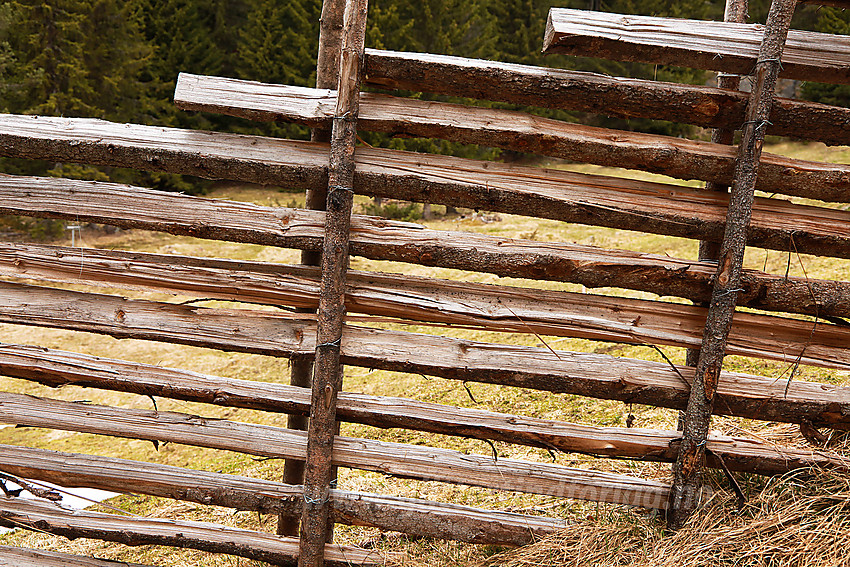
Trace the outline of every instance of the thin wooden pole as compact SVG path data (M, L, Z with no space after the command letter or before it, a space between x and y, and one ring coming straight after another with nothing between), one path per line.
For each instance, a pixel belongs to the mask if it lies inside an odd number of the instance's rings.
M345 0L324 0L320 20L319 51L318 49L316 88L335 89L339 74L339 62L345 5ZM311 357L293 357L290 362L290 383L294 386L310 388L313 370L313 361ZM283 482L295 485L303 483L305 461L286 459L284 466ZM327 188L320 186L306 191L306 208L313 210L326 210ZM278 535L298 536L300 516L280 514L277 531ZM301 415L289 415L287 419L287 429L308 430L308 417ZM321 255L319 251L303 250L301 254L301 265L319 266L321 262ZM330 142L331 132L329 128L322 127L311 130L311 140L317 142ZM297 312L316 313L314 309L296 309Z
M726 346L739 292L748 225L751 216L755 184L764 136L773 99L776 80L781 67L781 56L797 0L773 0L768 18L753 79L753 87L737 159L735 179L732 189L724 238L720 248L719 262L704 332L701 350L685 416L682 444L673 470L674 480L671 492L669 525L675 529L682 527L698 505L700 474L705 454L706 439Z
M349 258L349 241L354 184L356 129L363 62L365 55L365 34L368 0L349 0L345 8L340 57L336 112L333 122L328 177L327 212L322 258L322 274L320 290L317 337L304 485L304 509L302 520L299 567L321 567L324 563L324 546L328 536L330 512L329 494L333 471L332 462L333 441L336 430L336 403L343 375L340 359L342 334L345 312L345 287Z
M745 23L748 15L748 0L727 0L725 9L724 20L728 22ZM720 251L719 243L713 241L701 240L699 245L698 260L704 261L718 262ZM737 75L724 73L718 73L717 86L724 89L739 90L741 77ZM733 144L735 129L731 128L717 128L712 131L712 142L729 145ZM698 363L700 352L698 348L687 349L686 358L686 365L695 367ZM729 186L708 181L705 186L706 190L726 194L729 190ZM679 422L679 430L684 427L684 412L681 412ZM709 302L699 302L700 307L709 307Z

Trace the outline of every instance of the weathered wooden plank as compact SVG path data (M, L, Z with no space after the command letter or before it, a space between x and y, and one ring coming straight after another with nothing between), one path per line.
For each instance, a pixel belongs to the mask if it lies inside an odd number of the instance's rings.
M680 433L634 428L606 428L447 406L399 398L380 397L340 392L337 414L340 420L385 428L401 428L505 442L597 456L671 462L675 459ZM310 412L309 389L224 378L173 369L99 358L67 352L15 345L3 345L0 349L0 371L6 375L33 380L54 387L68 384L222 405L281 412ZM847 467L850 463L832 455L793 448L779 448L759 440L711 435L708 442L709 466L720 467L716 454L730 469L767 474L779 474L804 466Z
M0 566L7 567L148 567L140 564L105 560L43 550L29 549L6 546L0 546Z
M337 465L380 472L397 476L513 491L657 508L666 506L667 488L663 483L614 474L567 467L554 464L504 459L494 460L492 456L459 453L455 451L356 438L337 437L334 442L333 462ZM135 410L58 401L0 392L0 420L7 423L139 439L165 441L271 457L305 458L307 441L305 432L168 412Z
M661 184L498 163L362 147L357 153L356 189L359 193L515 213L546 218L717 241L721 240L725 200L702 191ZM114 165L296 187L324 186L327 182L327 145L267 138L116 124L95 120L3 115L0 119L0 154L21 157L52 159ZM788 251L792 235L800 250L817 254L847 256L846 233L833 227L846 214L820 208L799 208L784 201L766 200L759 203L771 212L765 217L756 216L751 237L752 245ZM774 170L781 182L765 186L772 192L795 185L799 194L828 201L850 201L850 165L791 162L786 158L777 158ZM822 229L816 229L819 218L833 219Z
M428 230L419 225L355 215L352 220L352 253L374 259L392 260L492 273L499 275L579 283L589 287L618 287L686 298L695 301L706 301L710 298L709 283L715 271L712 264L676 259L665 256L610 250L574 244L507 239L472 233ZM263 207L251 204L184 196L116 184L0 175L0 212L64 218L80 221L103 222L129 228L142 228L198 237L316 250L320 247L324 217L322 212ZM837 316L846 315L850 304L850 283L775 276L748 269L744 274L739 304L760 309Z
M325 230L322 253L319 304L317 315L317 334L304 482L303 512L301 522L299 567L323 567L325 541L332 541L331 509L329 492L336 475L332 462L333 445L338 426L336 419L336 399L343 386L343 368L340 361L342 336L346 311L345 302L346 275L349 264L351 221L354 192L355 156L363 55L365 41L368 0L346 0L344 12L337 87L338 94L331 134Z
M527 288L468 283L355 271L347 285L346 302L348 312L443 325L464 326L489 330L575 337L635 344L653 344L683 347L699 347L707 309L672 303ZM295 266L91 249L9 244L0 249L0 276L66 283L151 290L252 303L289 306L314 310L318 303L319 270ZM795 358L807 344L801 363L844 367L850 364L850 353L844 354L845 345L850 344L850 328L743 312L736 314L727 349L728 353L784 361ZM364 318L349 316L349 323Z
M684 367L672 368L666 364L601 355L560 351L555 355L547 349L483 343L436 336L349 326L344 333L342 361L346 364L567 393L675 408L685 406L693 369ZM123 338L139 338L277 356L308 355L314 352L315 320L290 315L192 307L59 290L51 290L0 283L1 322L46 326L108 334ZM850 421L850 399L847 389L825 384L756 377L737 373L723 373L719 385L723 400L717 412L759 419L800 423L801 419L845 429Z
M0 523L14 527L28 527L73 539L81 537L116 542L131 546L148 545L163 545L238 556L279 565L295 565L298 552L298 541L264 533L228 527L216 524L101 513L82 510L74 511L41 501L15 499L0 495ZM354 547L328 544L325 552L329 563L341 566L352 564L385 565L390 558L375 550L365 550Z
M67 487L87 487L123 493L142 494L265 513L301 514L302 488L265 480L128 460L43 450L16 446L0 445L0 470L24 478L55 483ZM564 520L477 508L426 500L404 498L333 489L330 493L333 519L339 523L377 527L389 531L399 531L415 537L431 537L478 543L506 545L525 545L564 526Z
M717 88L616 77L583 72L439 55L367 49L366 82L374 87L427 92L505 102L522 105L588 112L623 118L638 117L671 121L715 128L739 128L744 118L748 98L745 94ZM806 139L816 138L830 145L843 145L850 142L850 109L779 97L770 117L769 133Z
M734 174L735 150L727 145L658 135L607 129L549 119L520 112L396 97L375 93L363 93L362 108L357 125L363 129L386 132L402 136L428 137L496 147L587 163L655 172L682 179L696 179L730 185ZM310 124L327 123L331 118L336 91L316 90L224 78L181 74L175 92L175 103L181 108L219 113L265 121L285 120ZM765 192L827 198L838 195L837 201L848 199L848 167L792 159L765 153L757 187ZM484 183L498 187L523 186L529 167L503 168L487 171ZM577 180L593 186L593 177L578 176ZM607 179L607 187L617 192L617 181ZM505 175L509 173L517 175L512 182ZM674 194L679 189L668 186Z
M626 61L635 61L691 67L749 75L754 71L765 26L760 25L629 15L558 8L552 8L549 14L544 41L544 53L564 53ZM850 40L845 36L793 30L788 33L785 50L782 54L781 77L818 82L850 83Z
M683 437L677 460L673 467L674 478L668 522L673 529L680 529L697 508L702 484L701 474L705 452L705 447L730 330L735 312L747 239L746 235L751 217L754 193L765 132L763 128L769 116L786 41L797 0L773 0L763 34L747 116L738 150L735 180L732 188L724 238L720 246L718 266L693 383L683 423Z

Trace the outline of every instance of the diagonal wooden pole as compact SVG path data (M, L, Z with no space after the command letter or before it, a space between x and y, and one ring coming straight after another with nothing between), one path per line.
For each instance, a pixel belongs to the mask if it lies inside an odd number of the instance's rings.
M746 23L748 12L748 0L726 0L724 22ZM703 261L717 262L720 254L720 246L718 242L702 240L699 245L698 260ZM737 75L724 73L718 73L717 80L717 87L725 89L736 90L740 88L741 77ZM712 143L731 145L734 140L735 130L731 128L715 128L712 133ZM686 358L686 365L694 367L698 364L701 349L695 348L687 349ZM729 186L707 181L705 190L728 194ZM684 427L684 412L680 412L679 429ZM709 307L709 302L701 302L697 304L704 307Z
M346 0L324 0L321 14L316 86L320 89L335 89L338 81L341 38ZM311 387L313 368L313 357L293 357L290 362L290 385L307 388ZM286 459L284 465L283 483L298 485L303 483L305 462L300 460ZM298 537L300 517L281 513L278 522L277 534ZM327 188L308 189L306 196L306 208L313 210L326 210ZM308 420L306 416L290 414L287 418L287 429L307 430ZM321 265L321 253L314 251L301 251L301 261L302 265L317 266ZM311 140L318 142L329 142L331 138L331 129L325 127L312 129ZM314 309L298 309L299 312L315 313Z
M684 421L683 437L676 463L673 468L674 478L671 493L668 522L671 528L677 529L684 525L698 504L701 472L705 454L705 447L717 386L740 287L743 260L754 195L754 190L766 127L773 101L776 82L781 66L781 56L797 0L774 0L769 13L753 79L753 87L739 147L723 242L720 248L719 260L699 358Z
M365 34L368 0L348 0L346 5L340 57L336 112L333 122L328 177L327 212L321 265L322 269L318 316L317 346L314 367L304 486L304 509L302 519L299 567L321 567L324 563L324 547L329 531L329 494L332 477L332 457L334 436L336 431L336 405L343 375L340 356L345 307L345 285L349 259L349 238L353 193L356 124L365 47Z

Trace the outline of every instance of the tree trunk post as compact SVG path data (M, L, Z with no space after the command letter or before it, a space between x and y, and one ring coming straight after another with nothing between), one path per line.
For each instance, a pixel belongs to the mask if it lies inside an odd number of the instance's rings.
M324 547L329 532L330 506L329 499L333 469L332 462L333 443L336 432L336 402L342 383L343 374L340 359L342 334L345 312L345 287L349 258L349 243L355 163L356 127L363 62L365 54L365 34L368 0L348 0L345 8L340 57L336 112L333 120L328 177L327 212L321 265L322 271L319 301L317 339L311 402L311 412L308 430L307 456L304 483L304 508L302 520L299 567L321 567L324 563Z
M699 358L685 416L682 444L673 470L674 479L671 491L668 523L673 530L682 527L698 505L701 482L700 475L705 454L705 447L715 395L741 282L742 267L749 221L751 216L755 184L765 131L774 97L775 84L781 65L781 56L797 0L773 0L753 77L753 87L738 152L734 182L732 188L724 238L719 251L719 260Z

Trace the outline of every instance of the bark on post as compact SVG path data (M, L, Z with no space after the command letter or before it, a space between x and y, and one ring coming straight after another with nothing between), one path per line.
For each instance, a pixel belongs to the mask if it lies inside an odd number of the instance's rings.
M320 20L320 31L317 64L316 88L336 88L339 73L339 62L345 5L345 0L324 0ZM308 357L293 357L290 362L290 385L310 388L313 369L313 359ZM305 462L298 460L286 459L284 466L283 482L290 484L303 484ZM306 191L306 208L313 210L326 210L327 188L322 186ZM298 536L300 517L280 514L277 531L279 535ZM288 429L307 430L309 421L305 415L290 415L287 419ZM301 264L311 266L319 266L321 262L321 253L317 251L303 250L301 254ZM329 142L331 135L330 128L314 128L311 133L311 140L318 142ZM314 309L297 309L296 312L315 313Z
M705 454L705 444L727 340L731 326L741 282L742 265L757 173L764 136L773 100L776 81L781 65L782 52L797 0L773 0L753 78L753 87L739 150L723 242L721 247L710 307L705 326L701 351L687 407L681 448L673 469L674 480L671 492L669 525L674 529L682 527L697 505L700 485L700 474Z
M333 443L336 432L336 400L342 385L342 367L340 361L341 342L345 311L345 285L349 259L349 239L353 195L356 124L365 47L365 32L368 0L349 0L345 7L339 67L336 113L333 123L328 178L327 213L321 266L322 274L319 303L317 337L304 485L304 498L299 563L299 567L321 567L324 563L324 547L329 531L330 506L329 497L333 469L332 464Z
M727 0L725 10L724 21L730 22L745 23L748 13L748 0ZM699 261L718 261L720 252L719 242L700 240L698 257ZM741 76L725 73L718 73L717 86L724 89L739 90ZM733 144L735 131L733 128L716 128L712 134L712 142L729 145ZM695 367L698 363L700 352L700 348L687 349L686 358L686 365ZM706 182L705 190L726 194L729 190L729 186L713 182ZM679 427L680 431L684 425L684 413L680 413ZM698 306L709 307L708 303L699 301Z

